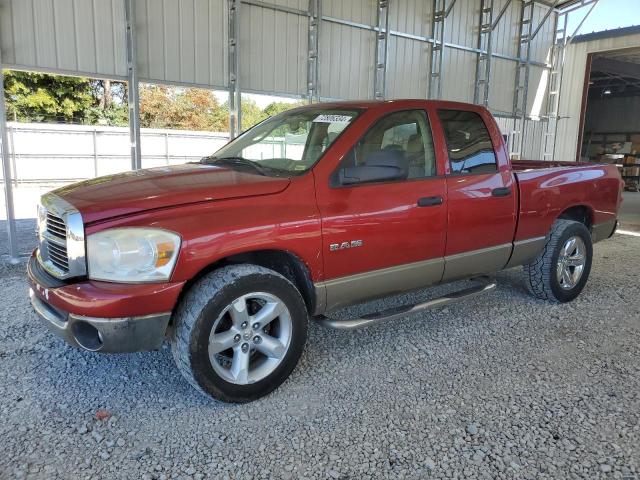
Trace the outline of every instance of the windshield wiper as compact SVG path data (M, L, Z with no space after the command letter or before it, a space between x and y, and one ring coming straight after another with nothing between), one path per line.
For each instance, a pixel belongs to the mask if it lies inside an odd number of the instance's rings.
M251 167L260 174L267 177L266 168L257 164L257 163L242 157L224 157L206 156L201 159L200 163L206 164L217 165L236 165L247 166Z

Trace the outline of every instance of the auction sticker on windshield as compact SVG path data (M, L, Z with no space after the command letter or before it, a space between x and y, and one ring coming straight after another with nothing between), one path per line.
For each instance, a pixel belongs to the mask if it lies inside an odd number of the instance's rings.
M353 117L348 115L342 115L322 114L315 118L312 122L333 123L346 123L350 122Z

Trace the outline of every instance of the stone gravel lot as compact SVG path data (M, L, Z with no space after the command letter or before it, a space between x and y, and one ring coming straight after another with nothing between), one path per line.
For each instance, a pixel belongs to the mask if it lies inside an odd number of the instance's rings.
M0 478L277 478L322 478L345 479L388 478L613 478L640 479L640 237L618 235L596 246L592 276L583 294L572 304L554 305L532 299L524 290L520 268L500 273L498 291L456 305L355 332L329 331L312 324L305 355L291 378L270 396L247 405L227 405L212 401L195 392L179 374L167 347L154 353L108 356L73 350L40 326L29 305L23 265L0 267ZM367 310L433 296L439 291L431 289L360 307ZM356 314L357 310L340 312L345 316Z

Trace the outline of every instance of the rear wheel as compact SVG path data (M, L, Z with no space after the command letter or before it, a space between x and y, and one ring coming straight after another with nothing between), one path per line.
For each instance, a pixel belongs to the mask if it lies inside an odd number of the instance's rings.
M307 311L301 295L291 282L277 273L262 267L251 265L237 265L223 268L203 277L187 294L176 312L172 347L174 358L180 371L190 383L203 392L223 401L236 402L251 401L269 393L285 381L296 365L302 353L307 333Z
M567 302L576 298L585 286L590 272L592 261L592 244L590 232L584 224L569 220L557 220L553 226L545 247L532 262L524 266L527 283L530 292L537 298L559 302Z

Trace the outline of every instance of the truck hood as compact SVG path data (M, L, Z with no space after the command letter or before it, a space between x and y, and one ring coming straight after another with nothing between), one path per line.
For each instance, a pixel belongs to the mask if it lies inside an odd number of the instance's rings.
M58 189L53 192L79 210L86 224L111 218L149 210L210 201L278 193L286 189L290 182L288 178L276 178L238 171L218 166L192 163L181 165L147 169L95 178Z

